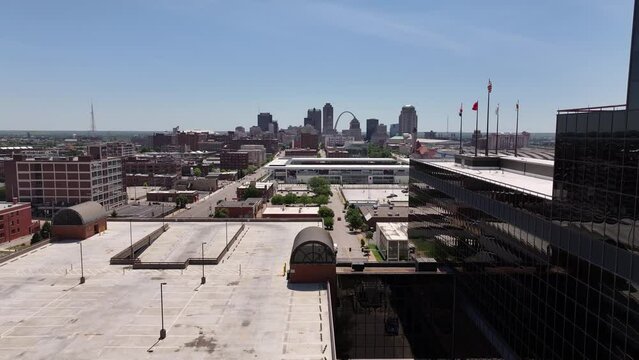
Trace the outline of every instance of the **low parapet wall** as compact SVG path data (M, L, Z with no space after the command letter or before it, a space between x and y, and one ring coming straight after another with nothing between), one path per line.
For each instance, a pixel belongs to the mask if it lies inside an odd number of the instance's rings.
M133 247L129 246L114 256L110 260L110 265L130 265L134 263L135 253L141 249L145 249L149 246L162 234L168 230L170 224L164 224L164 225L145 236L141 239L133 243ZM131 256L133 253L133 258Z

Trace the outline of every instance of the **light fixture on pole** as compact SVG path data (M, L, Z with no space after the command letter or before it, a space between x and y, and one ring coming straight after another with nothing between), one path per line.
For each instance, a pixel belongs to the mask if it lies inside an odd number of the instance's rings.
M201 256L202 264L202 272L201 283L203 286L206 282L204 262L204 245L208 243L204 242L202 242L202 258Z
M162 282L160 285L161 305L161 327L159 340L162 340L166 338L166 331L164 327L163 305L163 286L167 284L166 282Z

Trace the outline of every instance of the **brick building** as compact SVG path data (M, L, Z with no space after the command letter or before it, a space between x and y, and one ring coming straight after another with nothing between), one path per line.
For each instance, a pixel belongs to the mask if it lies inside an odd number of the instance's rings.
M7 242L33 233L39 231L39 223L32 221L31 210L30 204L26 203L20 203L0 202L0 243Z
M249 164L249 155L247 152L235 151L223 152L225 153L220 154L220 168L226 170L239 170L246 169Z
M245 193L249 187L254 186L259 194L260 197L266 200L270 199L274 195L276 191L276 187L275 182L256 182L254 181L249 183L245 183L239 186L236 191L237 198L241 199L245 198Z
M263 198L249 198L249 199L238 201L223 201L219 203L216 207L216 211L225 210L227 213L229 218L255 218L261 207L263 203Z
M150 191L146 193L146 197L147 201L152 202L175 202L177 197L181 195L185 196L187 200L187 203L193 203L198 201L199 197L198 191L192 190L162 190L160 191Z
M30 202L35 211L44 214L49 214L61 208L89 201L96 201L107 209L123 205L126 201L123 179L122 162L121 158L110 158L94 159L89 156L62 158L28 158L23 155L15 155L12 160L5 161L6 185L6 198L16 198L21 202Z
M315 149L305 149L300 148L296 149L289 149L285 150L285 157L313 157L317 156L317 152L319 152Z
M123 164L124 181L126 186L141 186L145 185L152 186L160 186L168 188L173 188L180 175L181 167L179 160L169 157L132 156L124 159Z
M107 143L92 144L87 146L87 154L91 156L94 159L99 159L109 157L124 157L133 156L135 153L135 145L131 143L125 142L105 142Z
M319 135L310 133L301 133L300 136L300 142L298 148L309 149L318 149L319 145Z

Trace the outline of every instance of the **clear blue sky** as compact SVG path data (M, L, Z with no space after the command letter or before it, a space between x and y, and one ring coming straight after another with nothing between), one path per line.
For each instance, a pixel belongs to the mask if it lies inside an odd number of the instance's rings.
M458 129L457 109L463 100L465 107L465 132L474 129L474 117L469 107L476 98L480 100L480 124L485 123L486 85L489 76L494 84L491 107L501 102L500 130L514 129L514 102L521 99L521 129L538 132L554 131L556 108L625 103L633 1L626 0L447 1L412 1L208 0L119 0L99 1L77 0L3 1L0 7L0 129L53 130L87 130L89 126L89 102L94 100L98 130L167 130L176 125L189 129L222 130L254 125L258 111L271 112L282 127L301 124L308 108L332 102L337 113L349 109L361 120L374 116L387 124L396 122L402 104L415 104L419 117L419 130L444 131L448 115L452 132ZM350 120L344 115L340 129Z

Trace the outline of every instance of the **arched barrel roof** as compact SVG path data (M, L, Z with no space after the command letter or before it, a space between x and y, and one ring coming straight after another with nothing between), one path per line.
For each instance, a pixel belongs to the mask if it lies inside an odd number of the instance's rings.
M333 241L329 232L319 227L313 227L315 226L302 229L295 237L292 250L290 262L291 264L300 263L331 263L335 264L335 255Z
M53 225L84 225L95 221L107 217L107 213L101 204L93 201L83 203L59 210L53 217Z

